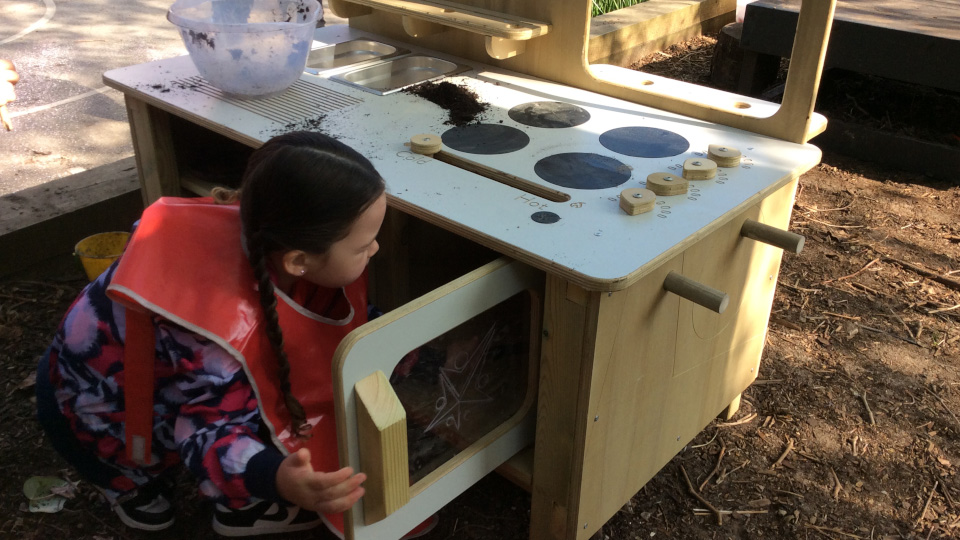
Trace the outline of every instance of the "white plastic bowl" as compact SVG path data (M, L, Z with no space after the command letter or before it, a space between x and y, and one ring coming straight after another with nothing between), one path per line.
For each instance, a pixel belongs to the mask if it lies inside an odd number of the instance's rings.
M268 97L282 93L298 79L304 68L311 48L312 38L321 9L317 0L177 0L168 10L167 19L179 28L182 39L197 70L206 81L223 91L227 96L244 99Z

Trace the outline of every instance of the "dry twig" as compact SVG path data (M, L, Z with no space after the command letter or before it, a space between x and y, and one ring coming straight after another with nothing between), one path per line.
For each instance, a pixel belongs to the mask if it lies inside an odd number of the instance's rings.
M742 464L729 471L723 471L718 477L715 483L718 485L722 483L726 477L739 470L743 468L750 463L749 459Z
M960 304L959 304L949 307L941 308L928 311L927 310L927 314L936 314L938 313L950 311L960 308Z
M788 441L787 447L784 451L779 457L769 468L773 469L780 465L791 451L793 450L794 446L794 441L791 437Z
M788 320L781 318L782 317L770 316L770 323L775 324L798 331L802 331L802 327Z
M895 318L902 324L907 331L910 336L916 341L917 337L912 330L906 323L898 314L894 312L892 308L887 308L893 316Z
M919 343L914 340L910 338L907 338L890 333L883 330L868 326L860 324L858 324L859 328L873 332L887 335L894 338L899 339L906 342L919 347L923 347Z
M740 515L761 514L765 514L769 513L769 510L716 510L720 513L726 515ZM710 510L706 509L694 508L694 515L708 515L712 513Z
M919 525L924 518L931 502L933 496L940 482L937 480L934 485L930 492L923 508L918 518L916 519L915 524Z
M837 475L834 469L831 466L831 471L833 478L835 482L835 486L832 495L833 499L838 499L839 493L843 489L842 484Z
M846 315L830 312L824 311L823 314L826 315L849 320L858 321L862 318L858 316L852 316Z
M717 427L730 427L739 425L747 423L753 420L758 416L757 413L751 413L743 418L737 421L718 424Z
M956 509L955 503L950 493L946 482L940 485L941 490L948 505L951 509Z
M941 405L951 416L954 420L958 427L960 427L960 421L957 417L940 396L924 386L925 391L926 391L938 400Z
M807 524L806 527L813 529L819 532L828 532L841 535L847 537L852 538L863 539L864 537L859 536L836 529L835 528L823 527Z
M960 290L960 281L945 277L920 266L904 261L885 255L881 255L881 258L885 261L897 264L927 278L947 286L956 290Z
M723 521L722 514L710 503L697 492L691 482L687 473L682 465L679 465L689 491L692 495L706 507L716 516L718 525L722 525Z
M868 418L870 425L876 425L874 414L867 400L866 394L866 390L864 390L863 393L853 392L855 396L860 398L868 414Z
M702 492L705 486L714 475L719 471L722 460L726 451L726 447L724 441L720 438L721 448L717 460L716 464L714 468L708 475L705 480L701 483L699 487L699 491Z
M866 270L874 264L880 261L882 259L879 257L874 259L868 263L859 270L853 273L836 279L826 280L822 281L821 284L831 283L836 281L840 281L854 277L859 274Z

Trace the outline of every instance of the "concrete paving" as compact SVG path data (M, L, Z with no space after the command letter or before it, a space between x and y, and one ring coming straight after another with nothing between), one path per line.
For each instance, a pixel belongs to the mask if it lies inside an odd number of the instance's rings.
M7 106L15 129L9 132L0 129L0 196L16 192L127 157L133 153L122 94L105 86L102 81L102 73L111 69L186 54L177 29L166 20L166 13L173 0L1 0L0 5L0 57L14 62L21 77L16 89L18 99ZM327 24L344 22L326 11Z

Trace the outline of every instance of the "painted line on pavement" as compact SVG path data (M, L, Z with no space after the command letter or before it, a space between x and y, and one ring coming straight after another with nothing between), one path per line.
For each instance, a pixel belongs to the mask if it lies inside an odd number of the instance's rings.
M45 110L69 103L97 94L101 94L112 89L104 85L103 87L93 90L55 102L35 107L21 111L13 112L9 115L13 118L26 115Z
M45 25L54 15L56 11L56 4L51 0L43 0L46 8L45 14L38 20L17 34L5 39L0 40L0 45L14 41L28 34Z

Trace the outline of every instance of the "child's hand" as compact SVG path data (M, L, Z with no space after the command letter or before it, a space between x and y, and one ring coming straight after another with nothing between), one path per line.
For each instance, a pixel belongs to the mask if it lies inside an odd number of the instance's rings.
M13 63L4 59L0 59L0 105L4 105L15 100L16 96L14 90L14 86L19 80L19 75Z
M16 97L14 90L14 86L19 80L19 76L13 63L4 59L0 59L0 120L7 131L12 130L12 123L10 119L5 105L10 102L14 101Z
M364 488L359 485L367 479L364 473L353 474L352 468L348 467L330 473L314 471L310 461L310 452L306 449L301 449L284 459L277 472L277 491L284 499L302 508L322 513L335 513L347 510L364 494Z

